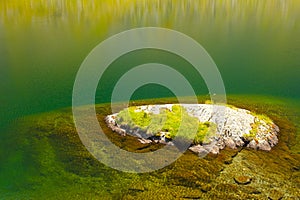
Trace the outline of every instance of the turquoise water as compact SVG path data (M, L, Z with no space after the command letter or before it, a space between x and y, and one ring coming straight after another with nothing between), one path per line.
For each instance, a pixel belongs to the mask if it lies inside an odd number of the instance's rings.
M182 32L199 42L211 56L217 65L232 103L238 106L260 111L272 117L279 117L293 124L286 125L279 120L287 136L281 139L285 142L271 154L257 153L261 160L270 160L269 171L262 171L262 176L272 175L273 165L279 169L278 174L290 174L289 168L297 167L297 156L291 162L289 148L298 155L300 151L300 134L294 138L297 127L299 134L300 98L300 11L300 1L296 0L174 0L130 0L122 1L105 0L99 1L77 0L51 0L1 0L0 5L0 140L0 199L72 199L76 198L87 199L103 198L112 199L132 199L136 196L143 199L145 195L154 196L158 199L193 192L204 198L220 194L219 199L228 191L218 184L211 194L198 194L195 188L189 186L211 183L223 169L224 165L222 156L212 161L198 160L197 156L189 154L169 168L151 174L139 175L122 173L108 168L95 160L81 147L70 116L70 110L55 110L71 106L73 85L78 69L85 58L94 47L107 38L128 29L149 26L169 28ZM156 50L142 50L129 53L116 60L105 73L99 84L95 98L97 103L109 102L114 85L125 72L137 65L150 62L159 62L173 67L187 77L198 95L207 95L208 91L201 77L195 75L195 70L184 60L169 53ZM173 96L172 92L166 88L155 85L146 85L135 92L132 99L141 99ZM126 143L138 145L130 140L116 137L117 143ZM290 176L295 176L293 184L300 187L296 172ZM199 174L188 174L199 169ZM257 185L264 191L268 187ZM102 114L109 114L105 107ZM252 194L244 198L255 198ZM273 182L280 184L282 179ZM242 96L231 96L236 93ZM131 185L135 183L141 187ZM14 120L25 117L18 121Z

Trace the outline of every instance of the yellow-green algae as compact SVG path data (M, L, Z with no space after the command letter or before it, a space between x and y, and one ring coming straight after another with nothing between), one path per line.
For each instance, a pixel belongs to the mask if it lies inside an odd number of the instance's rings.
M140 111L136 111L137 107L133 106L123 110L119 112L116 118L117 123L122 125L123 124L128 125L133 128L133 127L137 127L149 133L158 135L162 132L167 132L166 138L171 139L175 137L181 127L187 133L183 133L182 137L189 140L192 140L194 144L199 144L203 142L207 134L210 134L209 131L212 132L216 129L216 124L209 122L201 123L198 118L190 116L185 109L185 108L179 105L173 105L171 110L165 109L161 109L160 113L156 114L148 113L142 110ZM191 138L190 132L193 132L193 127L198 127L197 133L196 133L194 138ZM189 123L180 123L183 119L184 120ZM161 128L161 123L163 125Z
M266 114L280 127L279 144L269 152L258 151L247 149L230 150L226 149L217 156L209 155L203 159L188 151L174 163L165 168L151 173L139 174L129 174L110 169L93 158L81 143L74 126L70 109L61 110L18 120L6 132L0 141L0 195L1 199L149 199L182 199L186 198L195 199L266 199L271 196L296 199L300 196L298 189L300 185L300 156L297 150L299 143L296 139L296 124L292 122L294 118L284 101L277 102L270 98L265 98L269 101L261 101L264 97L254 98L239 96L229 97L229 103L239 107L248 109L256 113ZM130 136L124 137L114 133L105 125L104 117L111 112L108 104L96 106L100 124L107 135L115 144L128 151L141 152L152 151L163 146L159 144L155 145L140 144L136 138ZM176 99L159 99L135 102L134 105L140 105L152 103L176 103ZM234 182L235 175L244 175L253 178L249 185L239 185Z

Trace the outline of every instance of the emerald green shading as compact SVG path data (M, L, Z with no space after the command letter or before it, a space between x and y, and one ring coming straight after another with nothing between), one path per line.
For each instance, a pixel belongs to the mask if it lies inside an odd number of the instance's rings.
M78 70L85 58L94 47L109 37L126 30L139 27L162 27L179 31L193 38L205 48L217 65L222 75L226 89L227 94L257 94L299 99L300 95L299 84L299 69L300 58L299 54L300 16L300 0L277 1L271 0L234 1L230 0L219 1L203 0L193 1L171 0L154 0L148 1L142 0L119 1L105 0L89 2L83 0L79 1L69 0L62 1L34 0L1 0L0 5L0 89L3 93L0 97L0 128L17 117L31 114L45 112L71 106L73 84ZM132 68L145 63L160 63L172 67L184 75L194 88L197 95L209 93L201 77L187 61L170 53L152 49L131 52L122 56L112 63L101 79L95 97L97 103L109 102L114 86L122 75ZM161 97L172 96L171 92L151 85L141 89L132 97L136 99L157 98ZM175 42L175 46L181 46Z

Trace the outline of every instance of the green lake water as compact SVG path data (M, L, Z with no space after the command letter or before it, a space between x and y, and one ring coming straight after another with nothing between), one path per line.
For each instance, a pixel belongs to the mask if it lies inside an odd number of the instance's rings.
M188 185L173 184L172 179L188 183L190 174L180 177L174 169L170 175L167 170L144 176L121 173L110 169L94 161L74 142L69 143L61 142L67 148L54 144L64 137L59 134L51 136L52 132L59 133L65 130L51 128L55 120L64 127L72 129L72 122L69 111L53 111L71 106L73 85L78 69L85 58L94 47L107 38L128 29L151 26L177 30L191 37L200 43L214 60L222 76L227 94L233 97L233 104L237 98L248 101L245 107L254 109L258 107L268 115L280 116L293 124L292 126L299 127L300 105L300 1L296 0L141 0L104 0L98 1L78 0L74 1L70 0L1 0L0 5L0 132L1 136L0 157L0 199L12 199L67 198L70 189L72 193L68 198L80 198L93 199L97 196L109 199L130 198L136 196L142 198L139 192L148 191L147 195L155 195L157 187L170 186L170 190L165 189L157 190L158 194L176 197L175 191L191 192ZM149 49L132 52L122 56L110 65L99 84L95 99L97 103L109 102L114 85L124 73L135 66L145 63L156 62L171 66L179 71L190 81L198 95L207 95L208 91L204 82L186 61L170 53ZM155 85L146 85L135 92L132 99L144 99L174 96L168 89ZM297 137L292 141L288 141L293 152L300 153ZM205 168L205 173L220 171L222 165L215 161L218 169ZM127 185L146 183L140 187L128 189ZM175 169L183 171L180 160ZM284 128L295 134L298 129ZM76 153L58 154L57 150ZM186 158L195 159L191 154ZM49 119L49 122L36 122ZM244 105L238 101L237 105Z

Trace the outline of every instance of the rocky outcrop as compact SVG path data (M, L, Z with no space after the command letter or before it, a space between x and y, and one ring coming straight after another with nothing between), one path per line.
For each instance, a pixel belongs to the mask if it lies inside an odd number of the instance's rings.
M279 128L269 118L256 115L247 110L223 105L199 104L181 104L181 106L185 108L189 115L198 118L201 123L210 122L216 124L216 132L212 135L207 135L206 141L201 144L194 145L189 148L192 151L199 154L199 156L203 156L209 153L218 154L220 150L226 147L233 149L240 147L246 147L258 150L270 151L278 142L277 134L279 133ZM172 145L172 141L167 139L163 133L158 137L153 134L150 134L137 127L130 127L129 125L117 124L116 120L118 113L106 116L106 123L112 130L122 135L130 134L139 138L140 142L145 143L158 142ZM162 108L172 110L173 104L167 104L163 105L150 105L137 107L138 111L143 111L147 113L158 114Z

